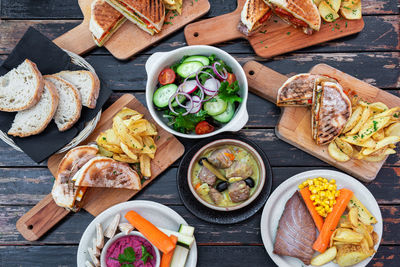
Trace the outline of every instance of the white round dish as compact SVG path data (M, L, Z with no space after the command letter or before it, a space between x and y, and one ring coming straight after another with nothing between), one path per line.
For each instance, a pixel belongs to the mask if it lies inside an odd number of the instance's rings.
M167 52L159 52L152 54L145 64L147 74L146 95L146 101L149 111L156 123L167 131L177 136L194 139L210 137L219 133L229 131L238 131L245 126L249 117L246 107L248 92L248 85L246 76L244 71L240 64L230 55L226 52L216 47L203 45L196 45L192 46L188 46ZM154 92L157 88L159 74L163 69L172 65L180 60L184 55L200 55L211 56L209 55L214 54L232 68L234 74L235 74L241 89L240 94L243 99L236 111L232 120L222 127L211 133L201 135L191 134L186 134L176 131L167 125L165 121L160 118L156 111L152 100Z
M107 251L110 245L119 238L122 237L127 236L127 235L123 233L119 233L109 240L104 246L104 247L101 252L100 258L101 266L106 266L106 257ZM128 234L128 235L139 236L147 240L152 246L155 252L156 262L155 267L159 267L160 265L160 259L161 259L159 250L152 244L150 242L147 238L143 236L144 235L137 231L133 231Z
M209 208L220 211L231 211L235 210L240 209L246 206L256 199L263 189L266 177L266 171L264 162L262 158L258 152L250 145L246 143L239 140L231 139L221 139L212 142L206 145L199 150L193 157L189 165L187 174L188 184L191 191L194 197L201 203ZM237 205L229 207L223 207L211 204L206 201L200 197L194 188L192 182L192 170L195 164L199 159L201 154L206 150L213 147L218 147L224 145L234 145L243 148L251 153L251 154L258 163L259 173L259 180L257 188L251 196L245 201Z
M277 228L285 206L286 202L293 194L297 190L300 183L309 178L323 177L329 179L335 179L337 184L338 189L343 188L347 188L353 191L355 195L375 217L378 222L374 226L374 231L379 235L379 241L375 248L377 252L382 237L383 225L382 216L378 205L374 197L366 187L354 178L346 174L335 171L321 169L323 170L314 170L301 173L291 177L284 182L275 189L269 198L263 210L261 221L261 234L264 246L272 260L280 267L302 267L306 265L303 262L293 257L285 256L280 256L273 253L273 249ZM358 267L366 266L373 257L373 256L353 266ZM339 265L331 262L323 266L326 267L339 267Z
M97 222L107 226L118 212L121 216L121 222L127 222L124 216L128 211L133 210L137 212L156 226L161 227L166 229L177 230L180 224L188 224L180 215L170 208L161 204L150 201L136 200L122 203L109 208L97 216L88 226L82 236L79 245L77 255L77 267L86 267L85 264L86 260L90 261L90 257L87 251L87 248L92 246L92 239L94 238L96 231L95 226ZM195 267L197 262L197 248L196 243L192 245L185 267Z

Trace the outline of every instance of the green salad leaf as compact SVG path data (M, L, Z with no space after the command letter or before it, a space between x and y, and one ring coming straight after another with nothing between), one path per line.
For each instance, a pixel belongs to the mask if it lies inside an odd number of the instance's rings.
M238 82L239 81L236 81L231 84L230 84L227 82L222 82L220 88L219 87L219 92L218 94L219 98L225 101L233 103L236 102L242 102L242 99L239 95L238 97L238 93L240 89Z
M184 133L187 133L193 131L198 123L205 120L207 114L208 113L203 110L198 111L200 112L194 114L190 114L183 116L182 115L186 110L182 108L176 108L175 111L179 114L177 115L168 110L164 116L168 118L169 120L169 125L173 127L174 130Z

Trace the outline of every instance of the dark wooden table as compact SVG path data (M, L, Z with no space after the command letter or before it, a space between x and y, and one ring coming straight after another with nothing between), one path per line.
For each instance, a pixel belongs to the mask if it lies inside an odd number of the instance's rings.
M360 34L330 42L266 60L258 58L245 40L232 41L218 46L230 53L242 64L249 60L262 60L263 64L284 74L291 74L308 71L315 64L326 63L400 97L399 58L400 53L399 36L399 8L397 0L362 0L365 28ZM0 140L0 266L76 266L76 252L81 235L89 223L93 220L93 216L84 211L70 215L39 241L27 242L15 228L16 220L50 192L54 179L46 167L46 163L36 164L24 154L15 151ZM261 243L260 226L261 211L245 222L227 226L209 224L198 219L185 209L177 193L176 176L178 161L134 199L155 201L167 205L178 212L192 225L196 227L196 237L198 244L198 266L274 266ZM55 38L79 24L82 16L76 0L18 0L0 0L0 64L4 60L29 26L33 26L51 39ZM289 177L300 172L319 168L334 169L323 162L279 140L273 132L281 111L272 104L250 93L248 102L249 122L240 133L255 141L269 156L273 169L273 189ZM182 29L160 43L140 53L131 60L122 62L115 59L103 48L96 49L84 56L114 92L107 106L125 92L133 93L143 104L146 79L144 64L151 54L158 51L169 51L186 45ZM378 251L368 266L399 266L400 254L400 154L390 156L374 182L366 185L379 203L384 221L383 239ZM212 10L204 17L212 17L233 11L236 7L236 0L210 0ZM190 140L181 140L189 148Z

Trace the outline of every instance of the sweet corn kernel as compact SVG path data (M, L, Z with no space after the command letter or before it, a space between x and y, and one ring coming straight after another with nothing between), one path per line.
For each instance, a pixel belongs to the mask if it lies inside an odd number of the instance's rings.
M316 197L315 195L311 195L310 198L313 202L314 201Z
M301 183L298 187L299 189L303 189L304 187L303 183L302 185Z
M331 184L336 184L336 183L335 179L332 179L328 182Z

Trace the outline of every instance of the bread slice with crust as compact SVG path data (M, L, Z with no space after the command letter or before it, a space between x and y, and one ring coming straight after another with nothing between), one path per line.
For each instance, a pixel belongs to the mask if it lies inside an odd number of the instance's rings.
M81 95L82 105L92 109L96 107L97 98L99 97L100 82L96 74L85 70L79 71L62 71L58 73L54 74L56 76L65 80L70 83L78 89Z
M56 112L54 116L54 120L60 132L67 130L73 126L78 120L80 118L82 105L81 102L81 97L79 91L74 86L63 79L53 75L45 75L44 77L46 81L48 81L54 84L58 92L59 96L59 104Z
M44 84L42 76L35 63L27 59L17 67L13 69L3 76L0 77L0 110L3 111L13 112L28 109L37 104L41 98Z
M57 109L58 104L59 100L58 94L56 89L52 83L44 81L44 89L40 101L34 106L28 109L18 112L15 117L11 127L7 134L21 137L25 137L33 135L38 134L44 130L51 121Z

